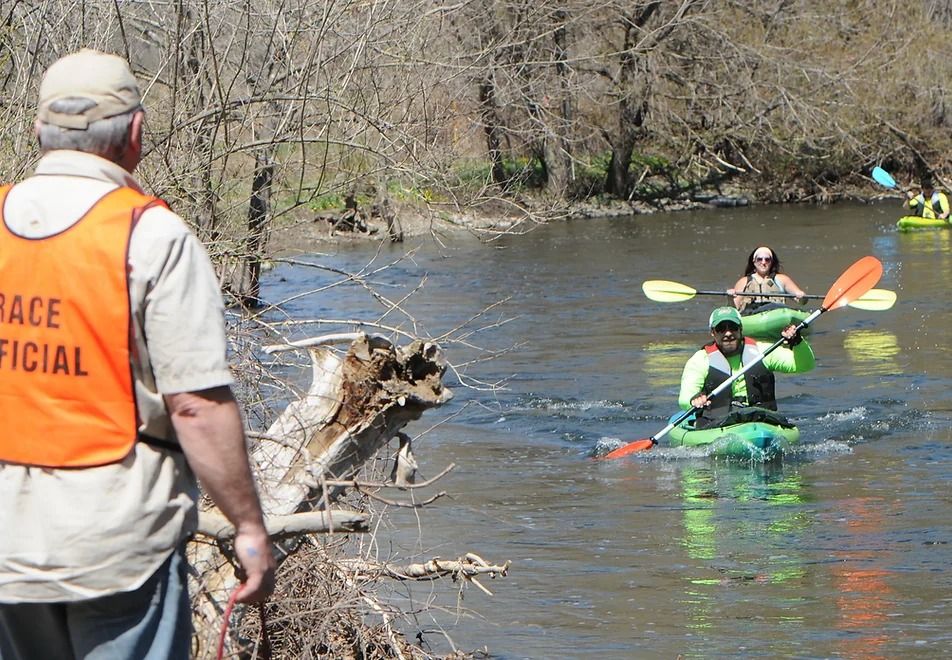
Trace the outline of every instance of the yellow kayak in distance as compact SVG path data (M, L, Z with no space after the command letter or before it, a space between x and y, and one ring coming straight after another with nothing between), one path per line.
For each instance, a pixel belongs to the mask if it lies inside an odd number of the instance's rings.
M952 223L946 220L935 218L927 218L915 216L904 216L897 221L897 229L900 231L909 231L930 230L946 228L952 227Z

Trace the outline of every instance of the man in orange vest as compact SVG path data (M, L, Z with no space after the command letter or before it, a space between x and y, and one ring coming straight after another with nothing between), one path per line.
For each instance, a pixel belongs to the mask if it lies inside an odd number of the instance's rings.
M273 591L275 564L249 465L239 408L232 393L221 297L209 258L199 240L163 202L144 193L131 175L142 156L143 111L138 84L123 58L85 49L54 62L40 85L36 132L43 155L33 176L0 190L0 558L0 658L188 658L191 627L183 543L195 527L197 491L194 474L236 529L235 550L246 579L237 598L241 602L262 601Z

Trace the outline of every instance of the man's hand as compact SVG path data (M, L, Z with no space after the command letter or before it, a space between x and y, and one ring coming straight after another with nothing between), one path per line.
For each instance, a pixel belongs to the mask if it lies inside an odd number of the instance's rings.
M710 406L710 401L706 394L701 393L697 395L691 399L691 403L692 407L697 408L704 408Z
M238 531L235 537L234 548L242 570L244 579L237 600L242 603L257 602L263 602L273 593L275 585L275 576L276 564L267 534L264 529L249 531Z
M784 328L781 333L784 340L784 345L792 348L802 342L803 338L798 329L798 325L792 324Z
M242 603L265 600L274 590L275 564L250 468L240 411L229 386L222 386L201 391L170 394L164 397L180 444L189 464L211 498L236 529L235 551L245 579L237 600Z

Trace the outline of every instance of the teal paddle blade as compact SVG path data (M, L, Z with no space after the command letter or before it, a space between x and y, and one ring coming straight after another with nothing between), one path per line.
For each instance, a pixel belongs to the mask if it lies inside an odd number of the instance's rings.
M880 167L873 167L872 176L875 181L886 188L895 189L897 184L893 177L886 171Z

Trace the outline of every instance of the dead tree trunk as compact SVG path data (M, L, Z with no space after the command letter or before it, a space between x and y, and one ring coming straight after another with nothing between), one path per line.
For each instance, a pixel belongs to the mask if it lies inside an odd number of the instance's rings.
M544 140L544 155L546 175L546 191L552 195L563 199L573 177L570 133L573 121L573 102L569 67L567 63L568 53L568 37L566 25L568 18L568 12L560 8L555 14L556 27L553 33L553 47L556 73L559 83L560 99L558 111L558 119L553 127L547 127Z
M273 147L260 149L256 154L251 196L249 203L248 230L242 280L238 293L242 304L247 307L253 307L259 305L261 263L262 253L266 243L269 216L271 205L271 195L274 172Z
M631 192L630 164L639 133L644 123L647 107L647 100L643 100L640 105L633 106L631 99L625 99L622 103L622 107L615 133L607 136L611 147L611 158L608 166L607 177L605 185L606 192L620 199L627 199Z
M195 156L202 159L202 165L196 168L192 176L193 182L190 192L197 212L193 218L202 237L212 244L216 243L222 238L218 226L215 206L217 199L212 180L212 168L214 124L220 120L220 115L201 122L189 132L194 145L192 151ZM182 66L187 72L185 95L193 97L187 107L203 110L209 107L211 83L208 70L209 60L214 61L206 51L211 46L208 42L203 23L194 19L191 11L180 4L179 19L176 25L176 44L181 44L183 37L181 33L185 25L195 26L185 42L180 65L178 56L175 61L176 68ZM173 79L175 86L182 84L179 75L175 75Z
M305 347L312 357L312 384L302 399L291 403L250 451L269 531L293 527L286 516L303 512L324 511L318 522L328 532L358 529L363 519L350 512L329 509L346 488L340 481L354 478L366 461L384 447L407 423L420 417L425 410L450 400L453 394L441 383L446 364L438 345L418 340L405 347L397 347L387 340L358 333L325 337L266 349L271 351ZM203 649L213 649L225 604L238 583L232 566L217 544L198 542L189 546L194 582L192 589L197 637ZM204 533L219 539L223 523L211 512L204 512ZM327 345L343 342L352 342L344 356L334 352ZM285 558L294 546L278 544L279 558ZM336 519L342 527L332 528Z
M504 185L507 179L504 167L501 147L502 137L502 129L495 94L495 85L490 72L479 86L479 99L484 130L486 137L487 150L491 168L491 181L497 185Z

